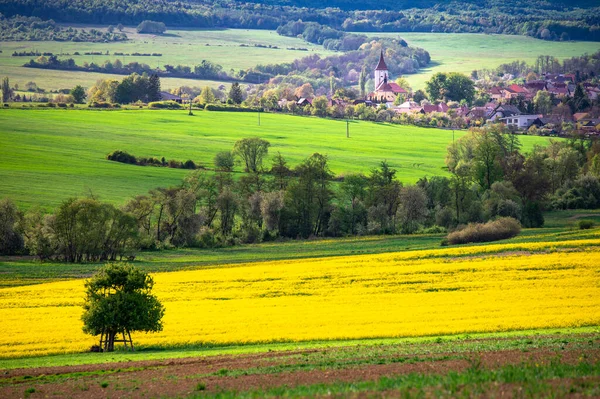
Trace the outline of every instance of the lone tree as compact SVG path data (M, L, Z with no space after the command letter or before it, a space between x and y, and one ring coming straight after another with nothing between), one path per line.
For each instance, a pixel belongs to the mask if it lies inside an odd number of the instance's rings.
M12 96L12 90L10 86L9 79L8 77L4 77L2 81L1 87L2 101L5 103L10 101Z
M268 141L255 137L247 138L237 141L234 146L234 152L241 157L244 163L246 172L256 173L260 173L262 169L262 162L264 158L268 153L268 149L271 145Z
M241 104L243 100L243 93L241 87L238 82L234 82L232 85L228 95L228 98L235 104Z
M86 295L82 320L84 324L83 332L93 335L100 335L100 348L106 351L113 351L115 342L122 342L133 351L133 344L131 338L131 331L157 332L163 329L161 320L164 314L164 308L157 298L151 292L154 283L152 278L145 272L129 264L114 263L106 265L85 283ZM122 334L123 340L117 339L117 334Z
M86 94L84 88L80 85L76 85L70 92L71 96L73 97L73 101L78 104L80 104L84 102L86 97Z

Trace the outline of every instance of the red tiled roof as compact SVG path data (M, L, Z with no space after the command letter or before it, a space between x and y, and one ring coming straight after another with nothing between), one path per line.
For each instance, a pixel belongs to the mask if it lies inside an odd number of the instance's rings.
M383 57L383 51L381 51L380 58L378 64L376 68L376 70L388 70L388 69Z
M509 86L509 89L513 91L513 92L520 93L527 93L527 90L524 88L516 84L513 84Z
M447 112L449 108L446 103L439 103L437 104L423 105L422 109L424 113L439 112Z
M399 94L397 93L401 93L403 94L408 92L396 83L392 82L393 83L389 83L389 85L394 93Z

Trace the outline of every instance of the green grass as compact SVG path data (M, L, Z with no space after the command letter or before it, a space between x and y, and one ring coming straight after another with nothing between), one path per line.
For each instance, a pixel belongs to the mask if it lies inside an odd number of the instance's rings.
M432 61L431 66L423 69L417 74L405 76L415 90L424 88L425 82L436 72L460 72L470 76L472 70L493 69L502 64L520 60L533 63L539 55L551 55L561 59L582 55L586 52L590 54L600 50L600 42L560 42L546 41L524 36L475 34L463 33L374 33L370 35L384 37L403 37L411 46L422 47L430 53Z
M28 110L4 109L0 111L0 147L3 151L0 161L0 197L10 197L23 207L35 206L54 207L68 197L85 195L92 192L102 200L121 204L134 195L146 193L149 189L178 184L187 171L164 168L133 166L107 161L105 155L118 148L140 157L165 157L169 159L184 160L191 159L211 168L216 152L232 150L235 141L245 137L259 136L271 142L270 155L281 151L292 167L315 152L328 155L332 171L336 174L355 172L367 173L385 159L398 171L397 175L403 183L414 183L421 177L447 174L444 163L447 146L452 142L452 131L416 127L353 121L350 125L350 139L346 138L346 122L314 118L274 114L262 114L260 127L255 113L196 112L194 117L189 117L186 111L160 111L138 110L104 111L44 109ZM523 151L531 149L534 144L547 144L548 138L522 136ZM456 131L456 139L465 133Z
M378 393L386 397L420 398L425 397L495 397L494 393L501 392L505 394L509 392L518 397L525 392L528 397L563 397L574 394L580 394L586 397L594 397L600 394L600 390L595 381L600 375L600 363L584 361L574 365L561 363L558 358L548 364L541 365L530 362L514 365L508 365L493 369L484 369L472 360L472 366L463 371L452 371L446 374L426 374L413 372L408 374L382 377L375 380L362 380L350 382L335 382L291 387L285 386L241 392L224 390L220 392L208 394L192 394L189 398L204 398L213 397L222 399L229 398L299 398L331 396L335 397L358 396L362 393L368 397L379 397ZM570 382L576 378L581 380L592 378L589 382ZM565 384L552 384L559 379L565 379ZM430 359L436 361L446 359Z
M338 361L343 358L357 358L357 351L368 355L374 352L391 351L396 355L428 355L514 349L525 350L551 346L556 349L564 345L566 338L573 348L589 345L589 334L596 335L600 333L599 327L541 329L491 333L480 333L408 338L387 338L348 340L292 342L260 344L209 346L188 345L177 347L138 347L135 352L126 351L119 347L113 353L85 353L6 359L0 359L0 369L6 370L20 368L53 367L57 366L114 363L125 363L133 361L170 359L274 352L321 349L316 355L325 354L330 349L341 348L343 354L331 353Z
M334 53L320 46L308 43L300 39L281 36L274 31L262 30L229 29L217 30L169 30L166 35L142 35L137 33L133 27L124 29L130 40L123 42L102 43L58 42L47 41L39 42L0 42L0 71L22 87L29 81L35 81L41 88L48 89L72 88L76 83L88 88L99 79L111 77L122 78L122 76L80 72L41 70L20 67L32 57L11 57L13 52L31 51L50 52L57 54L72 54L61 58L73 58L77 64L81 66L85 62L101 64L108 60L113 61L117 58L126 63L135 61L164 69L164 64L195 66L203 60L207 60L223 66L223 71L242 70L262 64L289 62L313 54L329 55ZM163 88L174 88L182 85L195 86L219 86L219 82L188 79L161 78ZM162 57L114 56L113 52L134 53L162 53ZM83 55L86 52L101 52L105 54L107 50L110 55ZM255 44L276 47L278 49L254 47ZM289 50L287 48L305 48L310 51ZM73 52L83 54L76 57ZM101 31L106 28L95 27ZM241 47L242 44L250 47Z

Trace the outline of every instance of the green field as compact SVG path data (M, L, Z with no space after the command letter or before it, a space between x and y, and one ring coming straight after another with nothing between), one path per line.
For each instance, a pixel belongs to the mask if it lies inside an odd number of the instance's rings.
M86 195L92 192L102 200L121 203L131 196L144 193L154 187L178 184L187 172L168 168L143 167L116 163L104 159L108 153L118 149L126 151L140 157L162 157L183 161L189 159L211 168L215 153L232 149L236 140L257 135L271 142L270 154L281 153L293 167L315 152L329 155L331 170L337 175L349 172L368 172L385 159L398 170L398 177L404 183L415 183L420 177L446 174L444 161L446 149L453 139L453 131L367 122L351 121L350 126L350 138L346 138L346 122L316 118L274 114L262 114L260 127L255 113L233 113L197 111L194 117L189 117L186 111L123 110L117 111L18 109L0 110L0 147L4 150L0 161L0 197L11 197L20 205L26 207L37 205L52 207L69 197ZM535 144L546 144L547 138L522 136L523 150L528 151ZM456 131L455 138L461 137L465 132Z
M79 66L85 62L101 64L108 60L113 61L118 58L124 63L135 61L164 69L164 64L194 66L205 60L221 65L226 72L246 69L262 64L289 62L315 53L323 55L334 54L320 46L308 43L300 39L281 36L274 31L230 29L218 30L169 30L166 35L157 35L139 34L132 28L126 28L125 32L129 38L127 42L96 43L43 41L45 42L0 42L0 75L8 75L13 83L17 83L22 87L29 81L35 81L39 87L49 90L71 88L76 83L88 88L99 79L111 77L122 78L122 76L82 72L58 71L23 68L22 65L34 57L11 57L14 51L20 52L27 51L51 52L55 54L70 54L60 58L73 58ZM193 86L218 86L220 82L172 78L161 78L163 88L174 88L182 85ZM114 56L113 52L132 53L162 53L162 57L124 56ZM107 52L111 55L83 55L85 52ZM309 51L288 50L288 48L305 48ZM277 49L271 48L253 47L256 45L278 47ZM73 52L78 52L82 54L76 57ZM95 27L99 30L106 29Z
M415 90L423 88L425 83L435 72L461 72L469 76L473 70L492 69L502 64L520 60L533 63L539 55L550 55L562 59L600 51L600 42L560 42L546 41L524 36L457 33L382 33L372 34L373 36L388 37L403 37L411 46L422 47L431 54L432 63L430 67L422 69L418 74L405 76Z

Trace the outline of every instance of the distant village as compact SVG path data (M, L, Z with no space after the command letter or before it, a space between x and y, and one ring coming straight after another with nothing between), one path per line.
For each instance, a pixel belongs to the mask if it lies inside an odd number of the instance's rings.
M493 79L479 79L475 70L471 77L456 73L446 74L455 79L453 96L443 87L436 99L431 94L429 85L426 93L422 90L413 91L405 78L399 77L393 80L381 48L378 61L370 74L363 68L358 81L359 88L335 87L333 77L330 86L313 89L310 83L300 81L296 83L269 81L262 85L248 84L244 91L238 82L232 83L228 93L225 85L221 84L217 89L208 87L201 88L184 86L169 91L138 97L109 95L119 83L111 80L100 81L86 92L80 93L79 100L73 101L73 91L60 91L50 97L33 82L28 82L20 95L15 85L15 96L9 90L7 97L16 102L47 102L49 106L65 106L69 103L83 103L86 96L90 107L113 107L133 103L139 106L147 105L151 108L174 108L168 104L191 103L196 107L217 111L247 111L258 110L324 117L367 120L430 127L460 129L502 123L506 129L523 134L554 136L584 135L589 137L600 135L599 79L592 73L528 73L527 77L504 74L500 79L493 70ZM138 75L134 73L124 80L140 83L140 90L144 92L144 79L150 79L146 74ZM366 90L368 80L371 90Z
M350 101L327 96L327 109L352 106L356 117L357 105L375 109L374 120L391 121L436 127L456 127L481 126L487 123L502 123L512 130L528 134L560 136L572 134L575 130L588 135L600 135L600 115L595 112L573 112L566 106L561 106L565 99L573 97L577 88L576 74L544 74L538 79L519 84L510 84L505 87L495 86L483 90L489 96L489 102L478 106L469 106L456 102L452 102L420 100L396 83L390 80L386 63L382 52L374 73L375 89L364 97ZM539 91L547 92L551 103L546 113L525 112L534 109L534 99ZM590 106L597 101L600 93L600 85L589 82L582 82L583 93ZM296 105L304 109L314 107L315 98L301 97L296 100ZM283 99L277 103L283 110L290 101ZM384 118L378 118L378 111L384 111ZM334 112L329 112L329 116L336 116ZM405 100L399 103L398 98Z

